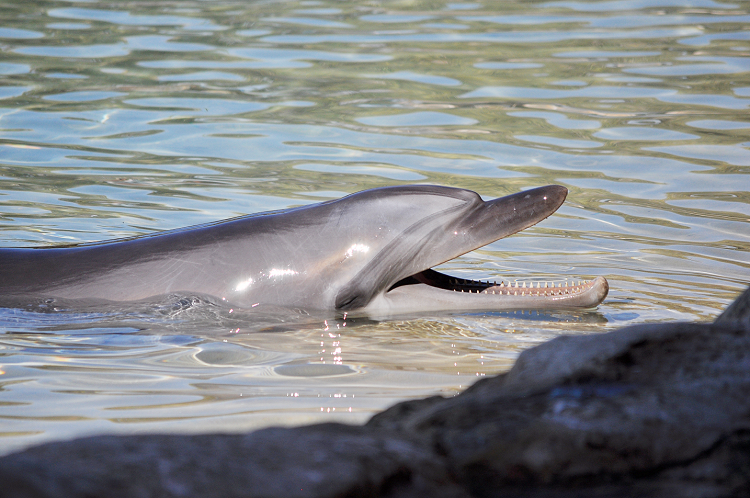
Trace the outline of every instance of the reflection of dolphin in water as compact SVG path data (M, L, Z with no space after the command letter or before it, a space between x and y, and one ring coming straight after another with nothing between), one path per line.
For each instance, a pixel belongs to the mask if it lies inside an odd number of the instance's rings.
M368 190L333 201L267 214L254 215L211 224L130 239L69 247L0 249L0 297L23 296L130 301L171 293L209 294L239 306L250 307L259 303L298 308L346 311L360 309L381 313L516 309L541 309L596 306L606 296L609 287L603 278L567 287L538 283L533 287L507 283L494 284L455 279L430 268L528 227L550 216L563 203L568 191L562 186L542 187L486 202L472 191L438 186L404 186Z

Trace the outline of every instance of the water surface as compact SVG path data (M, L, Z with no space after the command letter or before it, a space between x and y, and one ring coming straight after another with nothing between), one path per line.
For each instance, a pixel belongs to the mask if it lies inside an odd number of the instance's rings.
M367 188L414 183L429 183L474 189L487 199L554 182L571 190L565 206L538 226L448 263L441 270L460 276L485 279L607 277L611 287L609 298L595 310L548 313L473 313L387 321L347 320L297 313L279 317L220 307L197 296L175 296L151 303L75 309L51 306L0 309L0 453L45 441L102 433L239 431L263 426L336 420L357 423L398 400L435 394L453 395L482 376L507 370L520 350L563 333L599 333L630 324L679 320L711 320L750 280L750 76L749 13L745 2L652 0L584 2L323 2L174 2L26 1L0 9L0 245L5 247L79 243L131 236L332 199Z

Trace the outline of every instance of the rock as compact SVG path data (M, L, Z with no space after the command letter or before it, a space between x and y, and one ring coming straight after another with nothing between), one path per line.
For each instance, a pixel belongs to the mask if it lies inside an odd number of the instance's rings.
M451 478L444 461L420 443L389 432L339 424L323 424L289 429L270 428L243 435L222 434L183 436L177 435L101 436L48 444L4 457L0 463L0 496L17 498L36 497L262 497L427 496L456 498L468 496Z
M327 424L288 429L273 428L242 435L158 436L101 436L44 445L0 458L0 497L280 496L510 497L651 496L717 497L750 495L750 288L712 324L681 323L636 326L601 335L560 337L522 353L509 373L482 380L454 398L433 397L399 404L373 417L364 427Z
M746 326L750 324L750 288L748 288L736 299L732 302L722 314L716 319L714 323L724 323L741 322L745 324Z
M404 406L392 415L389 410L375 416L367 425L410 434L425 439L449 460L453 472L476 496L492 496L498 489L531 486L547 497L560 486L594 490L606 485L607 490L639 483L638 495L643 495L645 485L659 495L667 484L706 488L704 496L722 496L750 483L750 329L739 326L706 324L673 324L631 327L602 336L561 337L522 353L513 369L506 374L480 381L457 397L404 415ZM717 467L712 475L702 475L694 471L709 461ZM749 476L734 484L735 466Z

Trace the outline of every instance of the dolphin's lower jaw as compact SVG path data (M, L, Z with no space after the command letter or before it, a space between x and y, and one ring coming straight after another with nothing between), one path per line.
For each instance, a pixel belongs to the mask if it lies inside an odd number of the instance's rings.
M586 281L580 281L574 284L547 282L485 282L455 278L430 269L402 280L384 294L381 299L377 299L367 307L367 311L390 312L480 310L485 311L504 310L552 309L584 308L598 306L608 294L609 286L607 280L601 277Z

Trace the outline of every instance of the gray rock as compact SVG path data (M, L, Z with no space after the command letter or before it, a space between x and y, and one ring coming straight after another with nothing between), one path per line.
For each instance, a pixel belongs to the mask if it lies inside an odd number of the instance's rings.
M532 485L536 488L572 486L580 492L581 488L618 487L639 483L638 495L643 495L646 484L657 496L663 486L677 484L706 490L694 496L722 496L750 485L750 333L750 329L724 324L673 324L669 325L631 327L602 336L561 337L523 353L509 373L478 382L457 397L410 411L401 406L376 415L367 425L402 432L426 439L449 460L453 472L475 495L490 496L500 488ZM716 471L703 475L695 470L710 460ZM735 483L735 475L744 468L745 477ZM549 497L552 488L540 493Z
M272 428L241 435L222 434L189 436L170 435L138 436L104 436L84 438L68 442L50 443L2 458L0 462L0 496L17 498L46 497L258 497L430 496L452 498L469 496L452 479L443 459L435 455L420 443L389 432L339 424L323 424L290 429Z
M0 497L43 497L260 496L267 497L412 496L635 497L664 496L697 497L750 496L750 288L712 324L660 324L631 327L600 335L560 337L522 353L509 373L480 381L455 398L434 397L399 404L379 414L362 427L328 424L289 429L271 428L244 435L156 436L103 436L44 445L0 458Z

